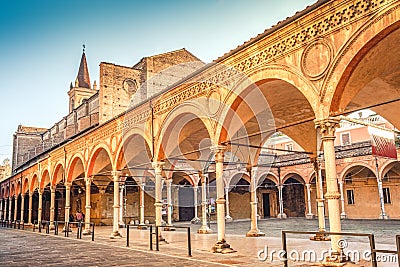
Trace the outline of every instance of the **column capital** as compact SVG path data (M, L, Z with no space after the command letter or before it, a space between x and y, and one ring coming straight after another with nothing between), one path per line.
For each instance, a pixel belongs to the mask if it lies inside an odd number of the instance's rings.
M18 195L17 194L13 197L16 199L18 199Z
M216 145L212 147L211 146L211 150L215 155L215 162L223 162L224 160L224 152L225 152L227 147L223 145Z
M41 196L44 192L44 188L38 188L38 192Z
M119 178L122 174L122 172L120 171L112 171L111 174L114 178L115 181L115 177L118 177L119 180Z
M154 161L156 162L152 162L152 167L154 168L156 176L157 175L161 175L162 169L165 164L165 162L160 162Z
M306 183L305 185L308 189L311 185L310 183Z
M56 185L54 185L50 186L50 188L51 192L55 192L56 190Z
M34 194L34 192L32 191L27 192L29 193L29 197L32 197Z
M315 128L320 130L322 140L329 140L329 139L333 140L335 137L335 131L338 126L339 128L340 119L338 118L333 117L329 117L325 119L316 119L314 120L315 126Z
M65 182L64 185L66 187L71 187L72 186L72 182Z

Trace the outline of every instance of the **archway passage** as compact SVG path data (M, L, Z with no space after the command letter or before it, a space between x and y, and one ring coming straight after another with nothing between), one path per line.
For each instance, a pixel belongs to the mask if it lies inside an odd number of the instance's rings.
M194 212L194 190L192 185L189 180L191 179L187 174L180 172L174 172L173 177L173 185L178 192L178 211L179 221L189 221L193 219L195 215Z
M261 216L264 218L276 217L278 213L278 189L276 183L271 180L267 178L265 178L257 189L258 191L258 198L261 199Z
M295 175L286 180L283 185L283 196L284 210L285 214L289 217L305 217L305 212L306 208L305 199L304 185L299 181L299 177L301 179L298 175Z
M398 44L400 41L400 22L398 22L380 32L370 41L363 46L353 58L347 67L339 82L333 97L330 111L333 114L345 111L351 112L357 110L369 108L381 115L393 124L396 128L400 128L400 119L397 115L397 111L399 106L400 92L400 48Z

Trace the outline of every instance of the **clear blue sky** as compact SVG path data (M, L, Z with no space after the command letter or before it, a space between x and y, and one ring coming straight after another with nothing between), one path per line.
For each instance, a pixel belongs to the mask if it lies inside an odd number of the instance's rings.
M59 1L49 0L0 0L0 78L1 84L0 125L0 165L5 157L11 158L12 136L19 124L49 128L68 114L68 97L69 83L75 81L82 51L82 44L86 44L86 52L91 81L98 80L100 62L109 62L131 67L143 57L178 49L184 47L205 62L210 62L280 21L312 4L315 0L242 0L162 1L150 0L146 1L124 0L78 0Z

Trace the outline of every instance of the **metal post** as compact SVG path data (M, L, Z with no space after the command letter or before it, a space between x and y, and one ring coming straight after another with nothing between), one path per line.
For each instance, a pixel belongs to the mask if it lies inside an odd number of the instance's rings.
M158 233L159 235L159 226L156 225L155 227L156 239L156 251L159 251L159 240L158 235L159 237Z
M93 222L92 227L92 241L94 241L94 231L95 225Z
M80 223L80 228L79 235L79 239L82 239L82 223ZM84 224L85 224L85 223L84 222ZM86 225L85 226L86 228ZM89 227L90 229L90 226Z
M374 235L370 234L372 235L368 235L370 244L371 254L371 263L373 267L377 267L376 254L375 248L375 244Z
M81 223L80 221L77 225L77 239L79 239L79 234L81 227L80 228Z
M188 242L188 254L190 258L192 256L191 251L191 240L190 231L190 227L188 227L187 230L188 238L187 236Z
M127 237L126 242L126 246L129 247L129 226L131 225L127 224L126 227L126 239Z
M287 252L286 234L283 230L282 235L282 242L284 254L283 255L284 266L287 267L288 267Z
M398 259L397 257L399 267L400 267L400 235L396 235L396 239L397 251Z
M151 224L149 230L150 228L149 232L150 230L150 250L153 250L152 237L153 233L152 232L152 226Z

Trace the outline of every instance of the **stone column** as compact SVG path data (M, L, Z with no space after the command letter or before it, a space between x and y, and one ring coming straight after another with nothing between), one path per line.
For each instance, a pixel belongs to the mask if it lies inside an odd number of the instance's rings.
M229 186L226 186L225 189L225 193L226 209L226 214L225 219L228 223L229 222L233 221L233 219L230 215L229 200Z
M123 220L124 206L124 185L121 185L120 188L120 195L119 204L120 202L119 207L120 205L119 210L119 225L124 226L125 226L125 224Z
M8 219L11 223L12 220L12 216L11 218L12 214L12 198L13 197L9 196L8 201Z
M28 212L28 225L31 225L32 223L32 212L33 196L34 192L29 192L29 197Z
M205 174L201 176L202 188L202 224L201 228L197 230L197 233L202 234L207 234L212 233L212 230L208 227L207 222L207 203L206 186L208 174Z
M15 205L14 206L14 221L17 221L18 205L18 195L15 195L14 198Z
M220 145L213 148L215 154L216 172L216 185L217 197L216 201L217 207L217 225L218 231L217 235L218 239L217 243L213 246L211 250L218 253L225 253L234 252L234 250L230 248L230 245L226 242L225 237L225 206L224 189L223 172L224 152L227 148L224 146L220 146Z
M53 185L51 186L50 187L50 197L51 195L50 202L50 230L53 230L55 227L54 223L55 217L55 201L56 187L57 186Z
M85 186L86 184L85 193L85 222L84 229L82 233L83 235L87 235L91 234L90 224L91 218L91 187L92 177L85 177Z
M38 191L39 195L38 206L38 223L40 224L42 220L42 215L43 201L42 203L43 199L43 194L44 190L43 188L39 188Z
M168 226L172 226L172 194L171 190L172 184L172 179L166 179L165 182L166 182L167 196L167 224Z
M140 187L140 222L138 228L139 229L146 230L147 228L145 225L145 182L142 180Z
M340 195L341 207L341 211L342 211L340 215L342 220L347 218L347 214L345 212L345 205L344 192L343 181L339 181Z
M164 163L165 162L153 162L153 167L155 171L155 212L156 210L155 222L156 226L161 226L162 224L162 186L163 188L162 179L162 170ZM157 237L161 240L163 240L161 236L161 231L159 231L159 236Z
M306 214L306 218L308 219L312 219L314 218L314 214L312 213L311 204L311 184L308 183L304 186L306 186L307 196L307 205L308 213Z
M71 197L71 191L70 191L72 184L71 182L66 182L65 185L65 191L66 189L65 198L65 222L67 222L69 221L70 211L71 201L70 203Z
M379 219L389 219L389 217L386 213L385 210L383 193L382 180L379 174L378 160L376 156L375 158L376 172L377 183L378 187L378 191L380 203L381 212L379 216Z
M287 216L284 212L283 201L283 192L282 194L283 189L283 185L281 184L279 184L278 187L278 191L279 207L279 215L278 213L277 218L282 219L287 218Z
M66 182L65 185L65 217L65 224L63 230L64 231L66 231L66 226L68 221L69 223L70 209L70 205L71 205L70 201L71 193L70 191L72 184L71 182Z
M121 233L119 231L119 210L120 206L119 199L120 198L119 193L119 181L121 173L122 172L117 171L113 171L112 173L114 185L114 199L113 212L114 210L113 217L113 231L110 236L110 238L118 238L122 237Z
M316 128L321 132L321 138L323 145L324 154L327 189L325 196L328 202L329 218L330 232L341 232L340 209L340 195L338 188L336 166L334 144L335 135L335 131L339 124L340 120L336 118L329 118L321 120L315 120ZM342 249L338 241L341 240L341 236L335 235L331 235L331 244L332 250L334 255L342 255ZM333 260L337 261L341 261L343 257L337 257Z
M265 236L265 234L261 232L258 228L257 219L257 196L256 192L257 186L257 168L253 168L249 170L251 182L250 187L250 196L251 216L251 227L250 231L245 235L248 237L254 237Z
M24 201L25 203L24 198L25 200L25 194L21 193L21 207L20 220L23 224L24 222L24 217L25 205Z
M0 219L3 220L3 199L0 199Z
M193 188L194 194L194 218L190 221L195 224L199 224L201 221L198 216L198 209L197 205L198 201L198 187L196 184Z

